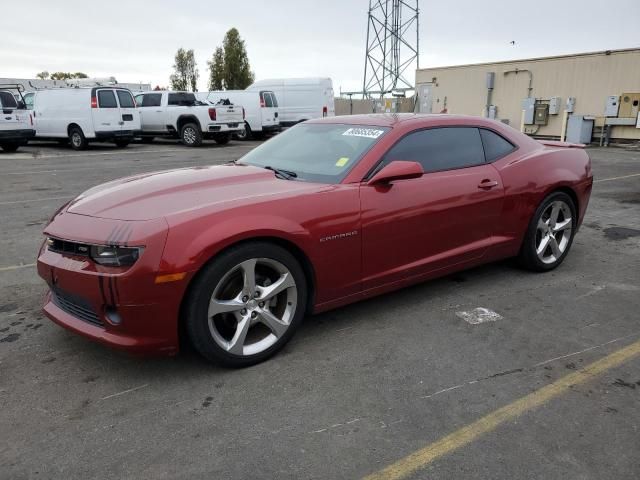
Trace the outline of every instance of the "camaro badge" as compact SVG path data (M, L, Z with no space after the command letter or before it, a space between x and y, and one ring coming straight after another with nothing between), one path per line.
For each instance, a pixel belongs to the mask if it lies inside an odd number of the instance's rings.
M327 241L340 239L354 236L358 234L357 230L349 232L347 232L325 237L321 237L320 240L321 243Z

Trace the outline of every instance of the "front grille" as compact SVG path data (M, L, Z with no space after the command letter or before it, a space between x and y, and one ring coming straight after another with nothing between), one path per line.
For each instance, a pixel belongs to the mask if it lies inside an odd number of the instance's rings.
M55 287L51 289L51 297L54 304L67 313L79 319L91 324L102 327L103 324L98 315L87 301L82 298L72 294L70 294Z
M90 252L90 246L86 244L74 242L53 238L49 238L48 242L48 246L49 250L55 252L65 254L81 256L88 257Z

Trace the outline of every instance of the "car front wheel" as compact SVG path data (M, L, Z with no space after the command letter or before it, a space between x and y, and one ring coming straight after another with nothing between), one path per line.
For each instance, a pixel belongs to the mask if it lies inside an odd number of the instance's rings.
M570 196L562 192L555 192L545 198L536 211L529 225L520 254L520 261L526 268L537 271L547 271L555 268L560 265L570 250L577 225L577 218L575 205Z
M285 249L269 243L256 242L233 247L205 266L194 281L187 298L186 326L189 337L196 350L207 359L229 367L244 367L261 362L272 356L288 342L304 316L307 296L305 276L297 260Z

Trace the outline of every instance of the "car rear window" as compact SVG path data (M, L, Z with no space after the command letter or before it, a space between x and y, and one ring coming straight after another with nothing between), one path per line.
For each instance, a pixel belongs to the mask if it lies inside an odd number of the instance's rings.
M510 153L515 149L514 145L501 136L492 131L484 129L480 129L480 132L487 162L492 162Z
M102 108L116 108L118 107L113 90L100 90L97 92L99 107Z
M12 93L5 91L0 91L0 107L5 108L10 108L14 109L17 108L17 102L15 98Z
M120 105L121 108L135 108L135 103L133 98L130 92L123 90L118 90L117 92L118 98Z
M168 98L168 105L177 106L190 106L196 104L196 99L193 93L180 92L182 93L169 93Z

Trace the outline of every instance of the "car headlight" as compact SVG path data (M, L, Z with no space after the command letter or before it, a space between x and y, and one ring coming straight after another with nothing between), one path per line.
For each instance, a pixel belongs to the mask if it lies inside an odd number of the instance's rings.
M143 248L141 247L102 246L91 246L90 253L91 258L98 264L108 266L129 266L134 264L142 254Z

